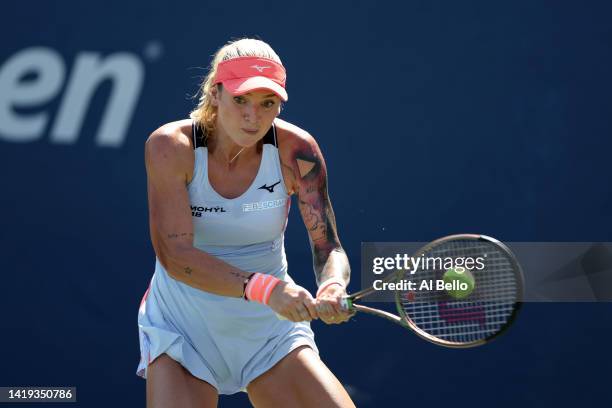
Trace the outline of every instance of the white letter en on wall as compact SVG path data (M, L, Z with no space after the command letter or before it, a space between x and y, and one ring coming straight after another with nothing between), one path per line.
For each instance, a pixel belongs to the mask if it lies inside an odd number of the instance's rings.
M31 47L20 51L8 59L0 68L0 140L12 142L31 142L41 138L51 119L48 110L44 105L54 99L66 81L66 88L50 131L50 139L52 143L71 144L76 142L83 130L83 124L91 104L92 99L103 82L110 81L111 89L105 108L102 112L95 138L97 146L119 147L123 144L144 82L144 67L140 59L135 55L123 52L116 53L103 58L97 52L83 52L78 54L73 68L67 80L65 66L60 54L52 49L41 47ZM39 112L32 112L39 108Z
M47 112L33 113L18 113L14 108L33 108L51 100L59 91L65 76L65 67L60 55L55 50L39 47L31 47L20 51L10 58L0 69L0 139L13 142L30 142L40 138L48 122L49 116ZM23 81L28 74L35 76L31 79Z
M102 61L98 53L89 52L80 54L77 60L55 123L51 132L51 140L56 143L71 144L76 141L91 100L100 84L107 79L112 80L112 91L99 127L96 137L96 141L99 146L118 147L124 142L128 126L140 94L144 77L144 68L140 60L133 55L126 53L117 53L109 56Z

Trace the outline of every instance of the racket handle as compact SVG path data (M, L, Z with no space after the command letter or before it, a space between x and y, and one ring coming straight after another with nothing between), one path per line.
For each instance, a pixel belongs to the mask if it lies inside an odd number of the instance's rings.
M354 310L354 305L353 307L352 299L349 297L345 297L341 299L340 304L343 310L344 309L346 311L350 311Z
M351 311L356 310L354 306L350 297L343 297L340 302L341 308L347 311ZM288 320L288 319L281 315L277 313L276 312L276 316L277 316L279 320Z

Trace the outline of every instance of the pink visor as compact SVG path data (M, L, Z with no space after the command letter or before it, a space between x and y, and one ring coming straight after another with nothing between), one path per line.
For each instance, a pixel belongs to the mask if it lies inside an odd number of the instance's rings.
M222 83L224 88L233 95L241 95L256 90L264 89L272 91L284 101L288 101L288 96L285 89L286 77L286 72L284 67L275 61L265 58L247 56L249 57L240 57L220 62L217 67L217 72L214 84Z

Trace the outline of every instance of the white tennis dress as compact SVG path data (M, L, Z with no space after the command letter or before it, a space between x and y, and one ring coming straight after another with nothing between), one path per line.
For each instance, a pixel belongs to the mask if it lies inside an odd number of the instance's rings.
M243 299L220 296L194 288L171 278L157 258L153 278L140 306L138 317L141 358L136 374L146 378L148 364L164 352L183 366L193 375L215 386L220 394L232 394L243 390L254 379L268 370L290 352L300 346L307 345L318 353L312 330L307 322L296 323L279 319L270 307L254 302L248 302ZM245 271L266 273L287 281L292 281L288 274L284 245L284 234L290 202L282 175L274 124L264 138L261 162L256 178L246 192L233 200L222 197L210 185L208 177L208 151L198 127L194 126L195 165L193 178L188 186L194 229L194 246L199 249Z

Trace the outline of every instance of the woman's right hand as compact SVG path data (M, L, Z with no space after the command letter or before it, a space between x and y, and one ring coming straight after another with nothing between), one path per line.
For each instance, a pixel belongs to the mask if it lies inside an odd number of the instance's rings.
M273 290L268 301L268 306L272 308L276 313L293 322L308 321L319 318L315 307L316 301L308 291L302 287L292 283L283 281L277 284Z

